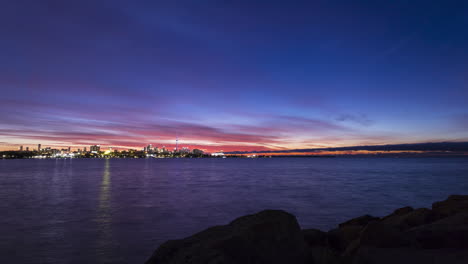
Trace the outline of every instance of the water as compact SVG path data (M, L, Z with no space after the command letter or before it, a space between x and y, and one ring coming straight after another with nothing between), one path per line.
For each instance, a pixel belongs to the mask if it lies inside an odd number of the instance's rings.
M302 228L318 228L327 230L350 218L369 213L381 217L402 206L427 207L434 201L445 199L450 194L468 194L468 158L274 158L270 159L110 159L38 160L0 160L0 263L143 263L158 245L168 239L180 238L216 224L226 224L236 217L268 208L286 210L296 215Z

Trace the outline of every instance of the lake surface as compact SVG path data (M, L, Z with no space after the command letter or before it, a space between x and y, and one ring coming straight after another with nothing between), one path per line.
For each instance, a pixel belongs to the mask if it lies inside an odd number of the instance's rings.
M213 225L228 223L236 217L266 209L283 209L295 214L303 228L318 228L327 230L350 218L366 214L381 216L391 213L394 209L408 205L415 207L430 207L432 202L445 199L450 194L468 194L468 158L268 158L259 159L98 159L0 160L0 263L143 263L158 245L166 240L184 237Z

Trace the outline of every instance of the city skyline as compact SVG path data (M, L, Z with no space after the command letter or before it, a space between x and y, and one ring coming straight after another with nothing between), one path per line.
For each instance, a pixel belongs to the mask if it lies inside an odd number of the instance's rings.
M423 1L376 1L372 3L344 3L340 1L296 1L290 4L258 1L237 1L233 3L214 3L207 1L192 1L161 2L81 1L70 3L20 0L3 2L0 14L2 41L0 45L0 151L22 146L32 148L39 143L45 146L81 148L96 144L124 149L135 148L148 143L175 147L175 138L179 136L184 146L210 151L263 151L388 144L458 141L468 141L468 93L466 71L468 32L467 3L460 1L431 2Z
M6 150L5 152L29 152L78 153L98 153L123 152L129 151L133 152L154 153L188 153L193 151L199 153L225 153L231 155L260 154L261 155L286 155L290 156L301 155L338 155L382 153L393 154L403 153L412 154L428 154L457 155L468 155L468 142L431 142L407 144L363 145L339 147L312 148L304 149L271 150L261 151L256 150L238 151L225 151L221 149L214 151L206 151L206 149L191 148L187 146L182 146L178 145L178 138L176 138L176 143L173 148L170 146L150 144L134 148L116 148L112 146L91 145L88 152L88 146L72 148L70 146L63 148L64 147L45 146L42 149L42 144L38 144L36 150L33 146L30 150L29 146L20 145L15 149Z

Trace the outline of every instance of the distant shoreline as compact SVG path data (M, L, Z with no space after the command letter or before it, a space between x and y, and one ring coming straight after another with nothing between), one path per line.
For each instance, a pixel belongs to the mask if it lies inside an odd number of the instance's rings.
M254 157L250 157L238 155L227 155L223 157L208 156L202 157L44 157L22 156L5 156L0 153L0 160L27 159L43 160L50 159L64 159L62 160L71 159L226 159L259 159L282 158L468 158L468 155L464 154L439 154L435 153L423 154L363 154L335 155L277 155L265 156L261 155Z

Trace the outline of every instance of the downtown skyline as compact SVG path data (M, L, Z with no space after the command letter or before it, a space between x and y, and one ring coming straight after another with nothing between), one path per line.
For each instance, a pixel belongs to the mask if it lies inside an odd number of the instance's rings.
M333 1L294 1L287 5L279 2L243 1L228 3L215 3L208 1L154 1L150 3L118 1L84 1L74 2L21 0L2 3L0 14L2 40L0 44L0 151L40 145L76 149L96 144L122 149L138 148L149 143L174 148L176 136L185 147L207 151L261 151L430 142L468 141L468 93L467 64L468 28L467 4L461 1L434 2L420 1L376 1L372 3Z

